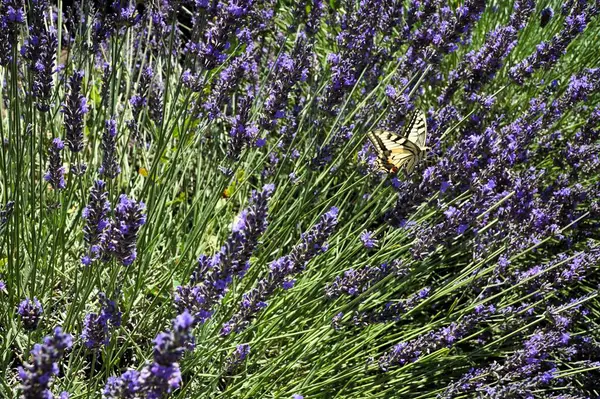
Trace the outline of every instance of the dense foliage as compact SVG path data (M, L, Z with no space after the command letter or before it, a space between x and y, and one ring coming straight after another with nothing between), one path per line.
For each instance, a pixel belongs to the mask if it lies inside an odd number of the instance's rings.
M295 0L157 0L141 3L92 1L0 0L0 396L31 398L490 398L599 398L600 361L598 283L600 202L600 100L599 3L595 0L542 1L428 0ZM426 111L428 153L412 172L385 173L378 167L376 151L365 134L377 128L401 134L412 111Z

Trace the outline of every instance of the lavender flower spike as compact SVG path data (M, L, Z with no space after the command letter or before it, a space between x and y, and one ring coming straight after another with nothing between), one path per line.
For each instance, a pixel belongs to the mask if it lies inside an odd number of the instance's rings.
M88 205L83 209L82 216L86 223L83 229L84 233L84 239L88 246L88 252L82 259L82 263L87 266L100 257L105 249L109 231L110 223L108 216L110 209L110 204L107 198L108 194L105 189L105 182L101 180L96 180L90 191Z
M548 69L557 63L560 58L565 52L568 46L579 34L585 30L593 15L597 14L598 10L594 5L588 5L588 1L577 1L572 7L571 13L565 20L563 29L548 42L542 42L536 46L536 51L514 67L510 69L509 75L517 84L523 84L525 79L529 77L538 69Z
M71 152L78 152L82 151L84 143L83 142L83 122L84 115L88 112L87 99L81 94L82 90L83 71L76 71L69 80L68 87L68 93L62 111L64 114L64 119L66 135L66 142Z
M49 163L48 170L44 177L44 178L51 186L55 190L61 190L65 188L66 184L64 178L64 168L62 164L62 158L60 152L64 149L64 144L60 138L56 138L52 140L52 144L49 150Z
M235 276L240 276L248 269L250 257L257 247L259 238L267 228L267 220L268 202L274 191L274 185L266 184L261 191L253 191L250 200L250 206L243 211L234 227L231 235L220 251L211 258L204 256L200 257L198 266L194 272L191 279L192 286L178 286L175 301L180 312L186 309L192 313L198 322L204 322L211 316L213 307L223 298L229 285Z
M181 375L178 362L186 350L193 350L194 344L192 330L195 324L192 316L186 311L182 314L177 316L173 322L173 330L159 333L154 340L153 362L147 365L139 372L132 370L127 371L120 377L110 377L103 391L104 396L108 399L137 398L163 398L181 386Z
M60 327L56 327L53 334L44 338L43 344L35 344L31 352L31 363L25 363L23 367L20 367L18 372L21 383L20 387L23 399L50 399L54 397L49 389L52 376L58 373L58 366L57 362L62 358L66 350L72 346L72 336L63 332Z
M117 132L116 127L116 122L113 118L106 121L106 128L103 134L102 141L102 147L103 153L102 164L99 170L99 174L108 178L114 178L120 174L121 169L118 163L116 151L116 138Z
M45 1L32 1L31 16L32 20L29 29L29 37L25 39L20 51L23 57L29 61L29 68L32 78L31 92L36 101L36 106L39 111L46 112L50 109L49 103L52 95L53 83L53 75L55 71L55 59L58 42L55 27L46 28L44 22L44 15L47 11L48 3Z
M81 336L87 348L96 350L103 346L108 344L110 337L110 329L120 326L121 320L121 312L119 312L115 302L108 299L104 293L100 292L99 297L101 305L101 310L100 314L90 313L85 316L83 329Z
M468 335L478 324L495 312L495 308L491 305L488 307L478 306L473 313L467 315L460 321L451 323L449 326L421 335L417 338L406 342L402 342L396 345L379 359L379 365L382 370L386 371L392 366L402 366L406 364L415 362L421 357L434 352L445 347L450 347L456 342Z
M334 231L338 221L338 210L335 206L321 216L319 222L307 232L302 234L300 243L293 247L290 253L272 262L270 266L271 270L267 277L260 280L255 288L244 294L238 312L222 327L221 335L227 335L234 331L238 332L244 329L250 322L254 315L267 306L266 300L271 296L278 287L289 289L293 284L291 277L303 271L306 265L312 258L328 249L326 241Z
M145 206L143 202L138 202L128 198L126 194L122 194L115 209L115 221L110 233L110 241L108 245L109 251L125 266L131 265L136 258L137 254L136 247L137 239L137 235L140 228L146 221L146 216L144 213Z
M236 372L245 360L250 352L250 345L246 344L241 344L237 346L235 351L229 357L226 362L225 369L225 373L230 375Z
M17 312L21 317L24 329L31 331L36 329L43 313L43 308L39 300L35 296L32 301L28 298L24 299L19 305Z
M137 398L141 390L140 381L139 383L140 373L136 370L128 370L119 377L109 377L105 386L102 392L104 398L109 399L123 399L125 398L130 399Z
M377 246L378 244L378 240L374 237L375 233L371 231L364 230L360 235L360 240L362 244L365 248L371 249Z
M325 291L327 298L336 298L342 295L356 296L364 292L390 274L394 274L399 279L403 278L409 274L409 268L401 260L395 260L389 263L384 263L379 266L368 266L357 270L353 269L346 270L342 276L337 276L333 282L327 285Z

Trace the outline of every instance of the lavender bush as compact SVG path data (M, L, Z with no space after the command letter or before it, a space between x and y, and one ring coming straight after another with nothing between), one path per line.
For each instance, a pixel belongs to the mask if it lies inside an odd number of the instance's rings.
M351 1L197 0L51 2L46 0L0 0L0 397L13 398L477 398L599 398L597 382L600 377L599 279L600 249L600 54L597 50L600 4L597 0L540 1L430 0ZM428 153L411 174L382 172L366 133L378 128L402 134L412 111L426 112Z

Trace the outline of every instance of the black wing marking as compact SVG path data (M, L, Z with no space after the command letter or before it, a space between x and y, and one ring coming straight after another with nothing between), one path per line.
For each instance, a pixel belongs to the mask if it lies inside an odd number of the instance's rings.
M379 168L387 172L396 172L404 167L410 174L417 160L421 158L422 152L420 148L409 140L394 133L385 131L379 130L367 133L367 136L375 148L377 153L377 164Z
M406 131L408 132L407 137L410 141L418 146L421 150L425 149L426 138L427 134L426 118L424 112L420 111L416 111L413 115Z

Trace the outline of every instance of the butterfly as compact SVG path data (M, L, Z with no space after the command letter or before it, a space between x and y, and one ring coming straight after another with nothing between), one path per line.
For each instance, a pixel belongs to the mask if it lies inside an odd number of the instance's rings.
M396 173L403 168L407 174L411 173L418 162L422 161L428 149L425 145L427 131L425 113L418 111L413 113L403 132L408 133L403 136L393 132L380 130L376 130L368 133L367 137L375 148L377 155L377 166L382 170L389 173Z

